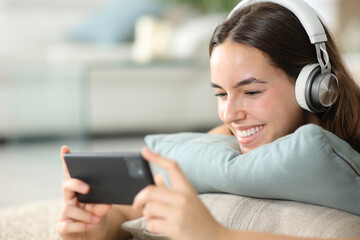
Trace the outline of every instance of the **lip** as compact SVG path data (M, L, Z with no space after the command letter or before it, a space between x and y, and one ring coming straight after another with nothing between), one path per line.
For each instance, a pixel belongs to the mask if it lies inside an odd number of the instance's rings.
M234 125L234 129L237 130L244 131L242 130L247 130L253 128L259 127L263 127L266 125L264 124L258 124L256 125L251 125L247 126L235 127Z
M265 125L263 124L261 125L245 126L237 128L235 128L236 132L237 132L236 136L240 144L246 145L244 144L249 144L255 140L262 131L264 129ZM249 130L250 129L255 128L257 127L263 127L260 129L254 134L250 136L246 137L241 137L238 132L239 131Z

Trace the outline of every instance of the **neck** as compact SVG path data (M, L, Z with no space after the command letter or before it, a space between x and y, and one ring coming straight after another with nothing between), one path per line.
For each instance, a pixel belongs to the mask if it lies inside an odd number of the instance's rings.
M313 124L320 125L320 121L316 114L311 112L308 112L306 121L309 125L311 123Z

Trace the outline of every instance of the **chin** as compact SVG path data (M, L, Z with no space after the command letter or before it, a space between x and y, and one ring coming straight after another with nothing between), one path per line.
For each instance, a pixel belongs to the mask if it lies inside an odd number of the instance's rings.
M269 142L265 142L265 143L258 144L254 146L242 147L240 144L240 148L241 152L242 153L244 154L249 152L264 145L268 143Z
M240 146L241 153L244 154L248 153L249 152L255 148L241 148Z

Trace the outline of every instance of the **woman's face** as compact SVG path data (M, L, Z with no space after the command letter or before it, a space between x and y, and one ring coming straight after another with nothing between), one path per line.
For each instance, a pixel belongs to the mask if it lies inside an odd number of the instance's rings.
M293 132L299 127L307 123L314 122L314 115L300 108L296 101L293 80L284 72L270 64L270 61L262 51L250 46L229 41L225 41L223 44L216 46L212 53L210 61L211 77L211 82L218 100L218 113L221 119L231 130L238 140L240 145L241 151L245 153L264 144L269 143L281 137Z

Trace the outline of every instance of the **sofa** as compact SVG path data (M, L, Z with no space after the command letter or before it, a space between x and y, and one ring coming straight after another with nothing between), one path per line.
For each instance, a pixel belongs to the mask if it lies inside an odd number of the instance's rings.
M0 6L0 109L3 115L0 119L0 139L45 137L74 135L83 136L88 134L101 135L147 132L168 132L210 129L219 123L216 108L216 100L209 85L208 42L215 26L223 19L225 14L199 16L193 13L188 16L188 9L171 14L166 10L167 14L177 18L177 25L172 28L174 38L172 44L171 57L162 62L137 63L133 57L133 47L149 41L149 36L145 36L137 45L133 37L134 25L139 14L156 14L151 3L157 0L139 0L135 1L115 0L75 0L71 1L55 0L50 1L36 0L2 0ZM349 68L355 76L359 76L360 55L355 47L347 57ZM129 96L133 99L131 109L128 103ZM151 25L157 23L154 19L146 22ZM138 109L135 115L133 109ZM109 17L100 18L104 15Z
M200 197L218 222L231 229L250 231L268 232L303 237L336 238L351 238L360 239L360 216L338 210L320 206L290 201L261 199L227 194L212 194L201 194ZM53 200L51 201L33 202L28 204L0 209L0 240L19 240L25 239L48 240L55 240L60 239L55 230L57 219L63 202L59 200ZM164 237L151 234L146 231L146 224L143 218L123 223L123 228L132 233L135 239L165 239Z
M195 24L184 23L178 30L181 38L177 38L181 45L176 47L180 56L165 60L157 59L146 63L136 61L132 56L134 45L134 26L138 17L145 14L152 14L155 18L162 8L155 9L154 3L159 0L138 0L134 1L114 0L79 0L69 1L55 0L51 1L33 0L3 0L0 5L0 109L3 113L0 123L0 139L80 136L101 135L141 134L145 132L168 132L210 129L219 123L216 107L216 99L210 86L207 47L209 36L218 18L207 18ZM197 42L196 46L188 47L191 42ZM132 103L130 108L128 102L131 97ZM197 45L201 45L201 55L199 51ZM194 39L198 34L200 39ZM193 31L198 31L194 36Z

